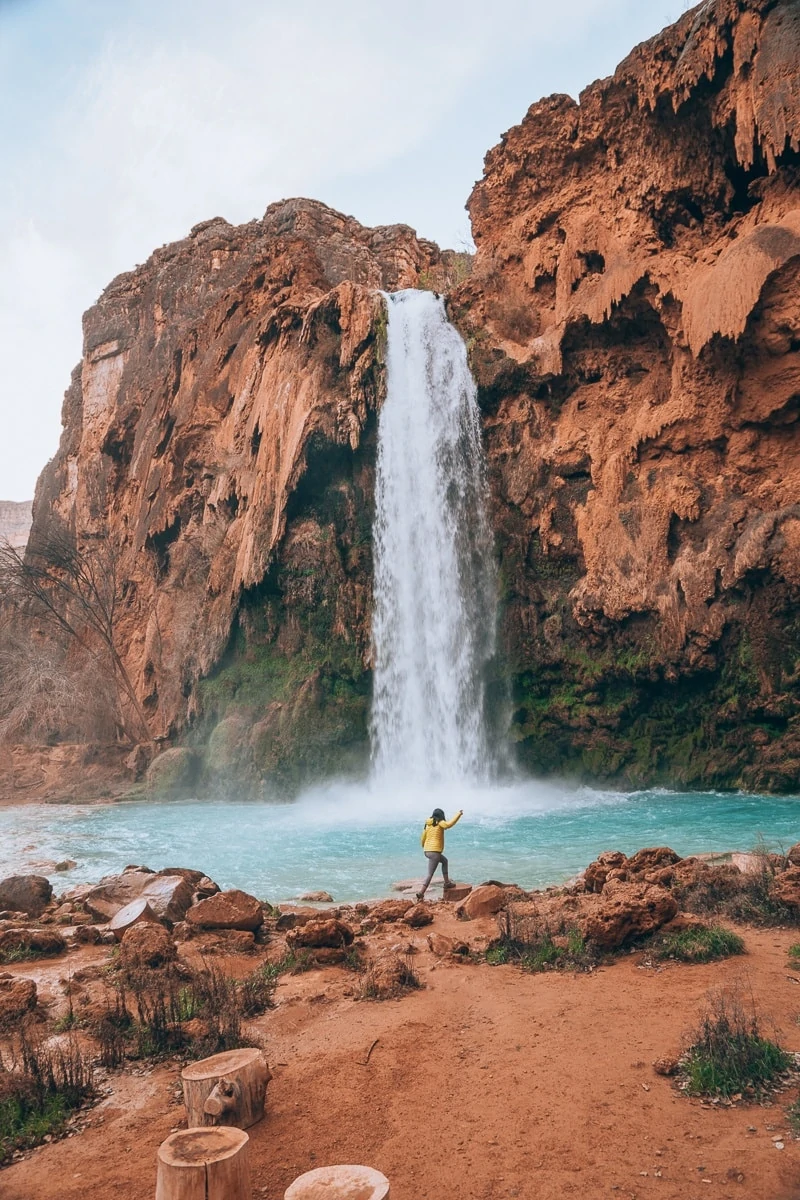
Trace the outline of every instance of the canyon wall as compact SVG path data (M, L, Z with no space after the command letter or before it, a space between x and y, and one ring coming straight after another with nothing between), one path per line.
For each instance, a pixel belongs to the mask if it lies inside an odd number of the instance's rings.
M295 780L358 764L366 746L375 408L381 393L385 311L379 290L446 282L457 255L441 253L403 226L370 230L314 201L293 200L271 206L262 220L236 228L219 219L202 223L182 242L161 248L143 266L114 280L84 319L84 356L65 398L61 447L36 488L32 544L59 525L83 547L108 534L125 581L118 604L117 640L154 740L166 745L178 739L198 748L198 761L179 767L186 778L201 769L203 783L214 789L289 788Z
M6 541L13 547L19 549L23 548L27 542L32 520L32 502L0 501L0 542Z
M478 255L468 279L463 258L419 240L406 226L369 230L313 201L286 201L244 227L210 220L111 285L85 319L84 356L65 398L62 446L36 489L33 536L59 526L84 546L107 530L123 564L119 642L155 743L173 747L161 785L267 795L364 762L370 682L371 529L377 407L382 396L385 313L377 290L418 286L447 291L450 313L465 335L480 391L501 570L503 655L491 694L513 698L512 734L523 769L623 782L796 789L800 776L800 436L800 3L763 0L713 0L633 52L612 78L594 84L576 101L559 95L539 102L489 155L469 204Z
M515 702L513 732L522 762L531 768L625 781L796 788L800 779L800 623L797 615L800 547L800 3L764 0L718 0L700 6L628 57L612 77L588 87L577 103L563 95L542 100L487 156L484 175L468 201L478 253L472 278L451 297L451 310L468 340L485 418L505 595L505 640Z

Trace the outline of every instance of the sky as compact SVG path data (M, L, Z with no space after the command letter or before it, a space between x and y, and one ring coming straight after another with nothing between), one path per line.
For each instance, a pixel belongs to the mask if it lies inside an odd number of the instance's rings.
M0 0L0 500L30 500L40 471L58 446L62 397L81 352L81 316L115 275L144 261L155 247L185 236L193 224L217 215L237 224L259 216L274 201L297 194L322 200L370 225L403 222L445 247L469 246L469 221L463 205L482 170L483 156L535 101L556 91L576 96L592 80L610 74L629 50L692 7L688 0L399 0L391 4L362 0Z

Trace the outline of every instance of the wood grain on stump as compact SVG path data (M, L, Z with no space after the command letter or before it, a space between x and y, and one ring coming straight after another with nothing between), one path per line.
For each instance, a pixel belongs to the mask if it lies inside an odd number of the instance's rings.
M252 1200L247 1150L249 1136L240 1129L212 1127L191 1129L172 1134L158 1147L156 1200Z
M236 1126L242 1129L247 1128L263 1117L267 1084L272 1077L261 1051L255 1048L246 1048L221 1053L188 1065L181 1073L183 1092L189 1127L212 1126Z
M390 1193L389 1182L383 1174L372 1168L356 1165L338 1165L319 1168L306 1173L294 1181L285 1192L284 1200L389 1200Z

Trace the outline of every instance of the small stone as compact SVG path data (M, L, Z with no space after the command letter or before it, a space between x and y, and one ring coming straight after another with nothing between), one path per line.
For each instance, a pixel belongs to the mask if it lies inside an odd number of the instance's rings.
M775 1140L774 1145L777 1150L783 1150L785 1145L783 1141L776 1141Z

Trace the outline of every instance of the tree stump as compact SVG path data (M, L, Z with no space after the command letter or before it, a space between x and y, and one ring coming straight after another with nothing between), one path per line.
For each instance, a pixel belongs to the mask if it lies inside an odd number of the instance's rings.
M247 1149L249 1138L242 1130L234 1128L194 1128L172 1134L159 1147L157 1158L156 1200L252 1200Z
M319 1168L306 1173L294 1181L285 1192L283 1200L389 1200L390 1192L389 1182L383 1174L372 1168L356 1165L338 1165Z
M272 1076L260 1050L253 1047L220 1053L188 1065L181 1073L183 1092L189 1127L214 1126L235 1126L241 1129L248 1128L263 1117L267 1085Z

